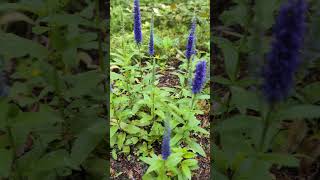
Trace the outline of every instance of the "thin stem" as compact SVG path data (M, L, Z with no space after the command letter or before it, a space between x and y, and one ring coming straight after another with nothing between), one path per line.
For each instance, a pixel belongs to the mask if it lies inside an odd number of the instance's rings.
M152 113L153 121L155 121L155 67L156 65L155 58L153 55L152 60L153 58L153 63L152 78L152 84L153 88L152 93L152 105L153 103Z
M142 61L141 54L140 45L138 45L139 54L140 66L140 76L142 82L143 71L142 68Z
M265 142L268 129L269 129L269 124L270 126L269 122L270 110L266 115L264 119L263 130L262 129L262 134L259 147L259 151L261 151L261 153L264 149Z
M186 83L185 82L185 87L189 87L187 86L191 84L189 83L193 80L191 80L192 70L192 60L194 57L194 55L191 55L190 59L188 59L187 64L187 80L185 81Z
M166 177L166 160L163 160L163 178Z
M191 106L191 110L193 110L193 107L195 103L196 97L197 94L193 94Z

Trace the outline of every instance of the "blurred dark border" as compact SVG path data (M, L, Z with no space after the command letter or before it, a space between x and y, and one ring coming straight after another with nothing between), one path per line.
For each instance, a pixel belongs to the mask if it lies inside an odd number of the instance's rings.
M213 93L214 85L213 81L214 69L214 59L216 52L214 46L213 40L214 32L214 28L217 23L217 14L218 8L217 10L218 1L222 1L220 0L210 0L210 117L209 115L210 121L210 168L211 166L210 173L210 179L214 179L213 170L213 155L214 151L212 147L213 143L214 145L213 119L214 119L213 112L214 112L213 105L213 98L214 94Z
M109 152L111 150L109 141L110 137L109 138L110 120L110 73L110 0L101 0L100 3L101 4L100 9L106 21L106 30L107 31L103 32L103 39L106 41L103 43L106 43L106 52L105 56L106 64L106 86L105 88L107 93L106 94L106 102L107 122L106 124L108 131L106 138L107 144L108 142L107 148L107 152ZM106 172L107 170L107 177L110 177L110 153L108 153L107 157L108 161L107 167Z

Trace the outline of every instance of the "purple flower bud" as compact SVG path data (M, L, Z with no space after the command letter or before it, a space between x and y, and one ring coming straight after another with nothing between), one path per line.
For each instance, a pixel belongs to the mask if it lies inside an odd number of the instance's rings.
M290 0L287 4L282 5L273 30L273 34L274 38L271 50L267 56L267 61L262 73L264 80L262 87L263 92L265 96L269 103L272 103L283 100L288 97L294 83L294 75L300 60L300 53L299 51L303 43L303 38L305 30L305 13L307 9L306 4L304 0Z
M134 0L134 37L137 44L140 45L142 42L142 33L141 22L140 5L139 0Z
M192 90L193 94L195 94L199 93L202 89L206 80L206 61L199 61L196 66L195 74L194 79L192 85Z
M152 57L154 54L154 32L153 27L154 25L153 18L152 16L150 27L151 25L150 30L150 34L149 49L149 53Z
M170 147L170 142L171 130L169 126L170 125L166 125L166 129L163 136L162 147L162 159L164 160L168 160L166 159L170 156L171 152Z
M186 57L189 61L191 57L194 53L195 55L195 33L196 23L196 19L194 18L192 22L191 28L189 36L187 40L186 53Z

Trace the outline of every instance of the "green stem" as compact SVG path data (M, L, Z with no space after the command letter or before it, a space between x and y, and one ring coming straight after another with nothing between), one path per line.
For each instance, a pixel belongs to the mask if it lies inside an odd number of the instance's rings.
M163 178L166 177L166 160L163 160L163 172L162 175L163 173Z
M268 129L269 129L270 121L269 123L270 110L266 115L264 119L262 120L264 120L262 133L260 142L259 146L259 150L261 153L264 149L265 142Z
M187 60L187 77L185 81L185 87L187 87L189 79L190 69L189 71L190 67L190 60Z
M195 103L196 97L197 94L193 94L191 106L191 110L193 110L193 107Z
M142 82L143 71L142 68L142 59L141 54L140 45L138 45L139 53L140 67L140 76Z
M152 88L153 86L152 95L152 105L153 103L152 113L153 121L155 121L155 65L156 67L155 57L153 57L153 62L152 77Z

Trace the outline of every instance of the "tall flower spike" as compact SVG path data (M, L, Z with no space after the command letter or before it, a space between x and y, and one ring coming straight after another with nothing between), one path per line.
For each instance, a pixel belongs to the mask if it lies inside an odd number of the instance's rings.
M166 159L170 156L171 152L170 147L170 142L171 130L168 123L166 121L165 129L163 137L162 146L162 159L164 160L168 160Z
M195 74L194 79L192 85L192 90L193 94L195 94L199 93L202 89L206 80L206 61L199 61L196 66Z
M186 53L186 57L189 61L191 57L194 53L195 55L195 33L196 23L196 19L194 16L192 23L190 33L187 40Z
M153 31L154 24L154 20L152 15L152 17L150 27L150 34L149 49L149 53L152 57L154 54L154 29Z
M142 37L141 22L140 5L139 0L134 0L134 37L137 44L140 45L142 42Z
M271 50L267 56L267 60L266 64L263 69L262 73L264 80L262 86L262 90L265 96L269 103L274 103L283 100L288 97L294 83L294 74L296 70L300 60L300 55L299 51L303 43L303 37L305 30L305 13L307 9L306 1L302 0L291 0L286 4L282 5L274 27L273 33L274 39Z

